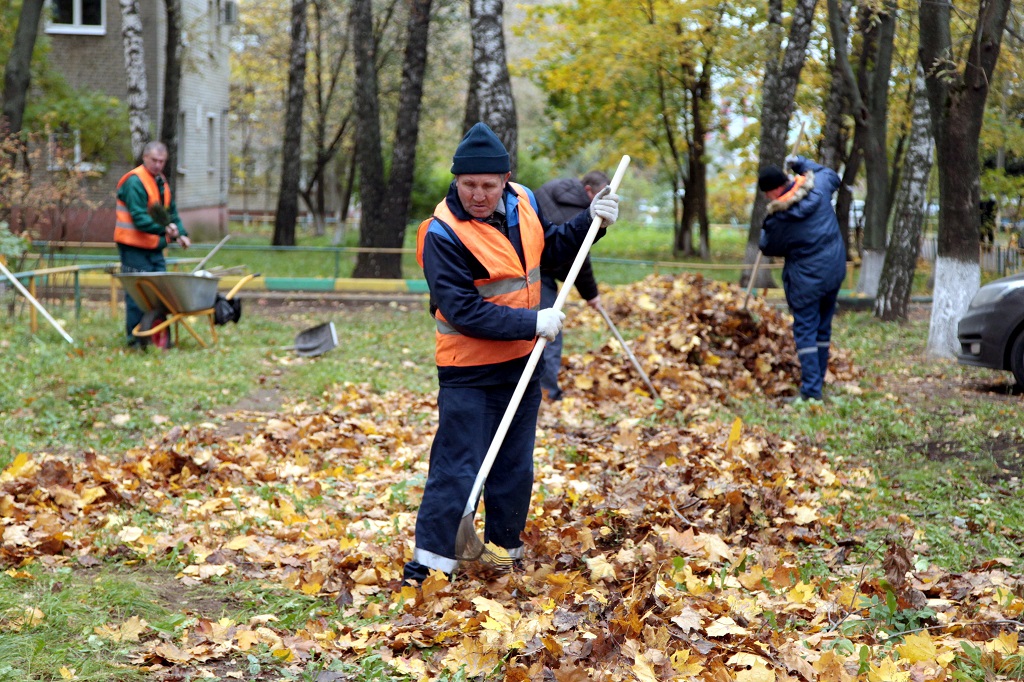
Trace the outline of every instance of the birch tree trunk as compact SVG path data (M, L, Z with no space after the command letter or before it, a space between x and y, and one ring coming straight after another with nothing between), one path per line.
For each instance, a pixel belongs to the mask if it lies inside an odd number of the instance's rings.
M920 33L919 58L926 75L926 83L936 147L940 203L933 303L927 348L928 355L953 358L958 350L957 324L980 285L979 249L980 221L978 207L980 188L979 140L987 95L998 58L1012 0L991 0L982 3L963 67L952 61L951 5L921 3L919 11Z
M510 156L512 179L516 180L517 162L517 136L518 132L515 105L507 62L507 57L503 29L503 0L470 0L470 28L473 44L473 65L470 79L463 130L467 131L477 122L483 121L492 129L503 143Z
M306 58L308 33L307 22L307 0L291 0L291 38L284 134L282 142L282 168L272 244L276 246L294 246L299 207L299 186L301 174L301 155L302 121L305 93Z
M3 107L2 114L6 122L6 131L3 125L4 121L0 121L0 134L14 135L21 131L24 112L31 76L30 66L40 19L45 0L23 0L15 36L4 72Z
M758 169L773 164L781 167L788 152L787 139L789 123L793 113L796 89L806 57L806 50L813 26L814 12L818 0L798 0L792 11L786 47L782 52L783 38L787 36L783 24L783 0L769 0L767 54L762 90L760 143L758 161ZM762 223L766 215L767 202L763 193L756 190L746 247L745 262L752 265L757 255ZM772 286L773 280L770 269L761 268L754 286ZM741 278L741 284L745 285L750 275L746 271Z
M874 311L875 316L887 321L906 319L920 247L920 239L926 205L928 179L931 173L933 137L923 69L918 63L911 128L899 186L896 196L889 242L876 296Z
M127 83L127 101L132 150L136 161L140 161L143 148L150 140L150 122L148 108L148 89L145 65L143 34L143 27L139 11L138 0L120 0L124 54Z
M178 153L178 123L180 104L180 86L182 70L181 61L182 52L181 37L183 19L180 0L165 0L166 12L166 34L164 86L160 138L166 145L168 154L164 172L173 194L176 187L177 168L179 164Z

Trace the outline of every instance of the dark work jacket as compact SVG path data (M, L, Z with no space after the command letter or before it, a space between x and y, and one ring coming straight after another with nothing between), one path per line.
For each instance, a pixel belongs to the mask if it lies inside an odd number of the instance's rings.
M575 178L566 178L549 181L536 190L536 198L542 220L546 219L556 223L566 222L578 216L581 211L586 211L589 219L589 208L591 201L582 182ZM576 290L584 300L590 300L598 296L599 291L588 254L575 280ZM552 267L542 268L542 276L551 277L558 281L565 281L576 255L575 253L569 261Z
M759 247L765 256L784 257L783 284L789 306L794 309L806 307L813 304L826 294L840 288L846 273L846 251L831 200L832 195L840 185L840 180L835 171L799 156L791 165L795 173L803 176L803 184L790 183L782 196L767 205L768 214L763 223Z
M488 274L478 260L449 231L434 222L429 227L423 243L423 270L430 290L431 304L441 310L446 320L462 334L479 338L519 340L535 339L537 310L498 305L485 301L476 288L474 280L487 278ZM522 357L499 363L465 367L437 367L440 386L484 386L518 382L529 357L528 353ZM553 224L540 216L545 232L545 244L540 267L572 260L584 240L591 223L588 214L582 213L564 224ZM517 205L521 201L530 201L536 210L536 200L531 190L524 187L525 196L520 196L507 184L502 199L506 210L508 237L497 229L480 221L484 228L494 230L494 239L508 239L523 262ZM445 200L452 213L461 220L476 220L462 207L454 181L450 186ZM605 235L605 227L598 231L595 241Z

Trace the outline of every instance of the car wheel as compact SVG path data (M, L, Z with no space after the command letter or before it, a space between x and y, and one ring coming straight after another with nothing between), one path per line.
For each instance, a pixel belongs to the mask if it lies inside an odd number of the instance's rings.
M1010 362L1010 367L1018 385L1024 388L1024 331L1016 337L1011 347Z
M168 349L171 345L170 326L153 335L138 337L140 346L144 349L150 345L163 349ZM157 326L163 323L166 319L167 312L162 308L158 307L145 312L139 324L140 331L148 331Z

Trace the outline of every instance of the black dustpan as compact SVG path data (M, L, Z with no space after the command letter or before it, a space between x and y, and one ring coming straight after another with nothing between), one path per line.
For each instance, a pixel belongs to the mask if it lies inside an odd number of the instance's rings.
M318 356L336 347L338 343L336 330L333 322L327 322L308 329L301 332L296 336L294 345L287 348L295 351L299 355L305 357L313 357Z

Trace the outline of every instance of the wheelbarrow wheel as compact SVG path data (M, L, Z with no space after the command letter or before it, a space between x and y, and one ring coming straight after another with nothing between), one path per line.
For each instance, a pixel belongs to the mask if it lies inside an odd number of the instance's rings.
M142 336L138 337L139 344L141 348L145 349L150 345L162 349L168 349L173 345L171 340L170 327L168 327L150 336ZM161 324L166 320L167 312L161 307L156 307L144 313L139 325L139 331L144 332L148 331Z

